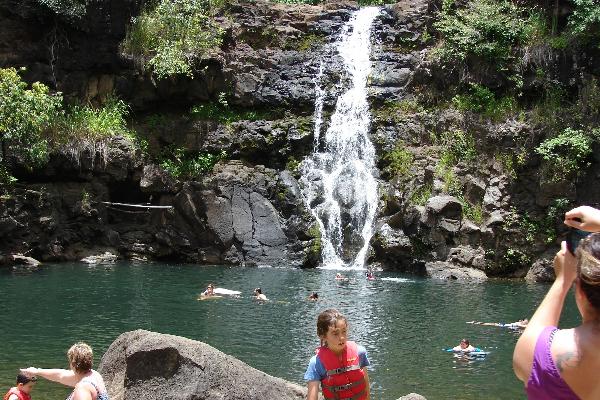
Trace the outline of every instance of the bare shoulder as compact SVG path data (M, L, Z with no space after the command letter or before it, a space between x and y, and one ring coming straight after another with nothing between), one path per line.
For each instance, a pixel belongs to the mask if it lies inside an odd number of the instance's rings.
M84 382L79 382L75 387L73 391L73 393L72 400L91 400L93 399L92 394L89 389L87 384Z
M574 329L565 329L556 331L554 337L551 348L551 352L556 366L559 372L562 374L578 367L581 361L581 357L580 350L575 339L575 333Z

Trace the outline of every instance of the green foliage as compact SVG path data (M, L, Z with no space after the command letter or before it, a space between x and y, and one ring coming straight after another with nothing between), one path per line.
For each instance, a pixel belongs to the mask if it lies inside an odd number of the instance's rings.
M525 41L529 32L526 28L527 20L522 17L522 10L508 0L474 0L465 3L464 7L455 9L453 2L445 1L438 21L433 26L439 30L443 40L437 52L442 59L449 62L463 62L471 56L479 57L501 68L512 59L512 48Z
M469 94L457 95L452 99L453 104L460 110L466 111L470 111L482 114L484 116L497 120L509 114L513 113L516 109L516 101L513 97L507 96L496 98L495 94L487 87L476 84L471 84Z
M198 177L210 171L219 160L226 158L226 153L223 151L217 154L205 152L192 154L186 153L185 149L181 148L167 148L164 153L160 162L160 166L166 171L176 178L181 179L190 179Z
M409 201L411 204L421 206L425 205L428 199L431 197L433 189L431 182L418 187L411 195Z
M223 1L193 0L180 0L176 1L160 0L155 8L149 8L143 11L140 16L133 19L131 27L123 44L124 50L138 58L145 67L151 68L155 75L161 79L171 75L182 74L193 76L193 64L211 49L221 45L223 32L219 25L210 17L217 7L221 5Z
M386 100L381 107L376 108L374 112L377 118L390 120L396 122L400 122L404 120L406 116L416 114L424 111L424 108L415 100L403 99L399 101Z
M15 183L17 182L17 180L8 170L5 165L1 164L0 165L0 187L4 187L11 186Z
M541 101L533 106L531 114L532 122L536 124L542 124L553 127L559 127L562 123L560 118L565 109L565 105L567 97L567 93L564 87L558 82L552 82L543 81L543 85L541 97Z
M321 256L322 247L321 234L318 223L313 223L313 225L309 228L308 233L309 236L312 237L308 251L308 257L311 258L316 259Z
M596 138L599 132L595 131L588 133L570 128L567 128L557 136L547 139L538 146L536 150L548 164L549 168L552 172L552 178L556 180L563 179L576 173L588 167L590 163L589 158L592 153L592 145Z
M527 267L531 265L532 260L531 255L527 254L523 251L515 248L509 247L504 254L502 258L502 262L506 268L513 270L522 267Z
M127 127L126 118L129 112L129 107L121 100L111 96L101 108L94 108L88 105L76 105L71 107L62 115L58 117L53 127L53 140L56 144L71 142L75 140L96 141L119 135L133 140L133 135Z
M218 101L214 102L197 105L192 107L190 113L193 118L200 120L210 120L225 124L243 120L254 121L268 119L272 117L271 113L257 111L255 110L238 110L230 106L227 101L225 93L220 93Z
M457 196L462 205L462 215L477 225L482 225L484 221L484 211L482 203L476 204L472 204L462 196Z
M459 162L471 163L477 160L478 154L475 146L475 142L472 135L459 129L451 131L446 131L439 135L433 137L434 142L443 147L443 152L440 158L442 164L452 166L456 165Z
M569 17L568 24L568 28L575 34L579 36L589 36L598 37L600 33L600 6L597 0L571 0L575 5L573 12Z
M545 243L550 244L556 240L557 234L556 229L557 225L562 225L562 220L563 222L565 212L572 208L569 200L565 198L556 198L548 208L546 213L540 225L540 233L545 236Z
M82 18L86 13L86 9L88 4L88 0L36 0L41 4L47 7L53 12L59 16L63 17L69 20L73 20Z
M82 192L81 204L82 208L87 209L89 209L91 206L91 198L89 192L85 189L83 189Z
M60 94L50 96L48 87L38 82L32 84L30 89L27 89L27 84L22 81L15 68L0 69L0 140L3 163L8 152L20 159L26 164L33 167L38 166L46 161L48 154L48 144L43 134L50 125L55 114L60 110L62 99Z
M449 153L445 153L440 160L436 168L435 174L444 182L443 192L457 197L462 197L462 188L455 174L451 164L449 158L443 156L448 156Z
M282 47L286 49L295 50L305 52L313 48L323 45L324 41L324 37L311 33L303 36L297 39L287 40Z
M286 164L286 170L287 170L295 174L297 171L298 173L298 168L300 164L300 162L296 160L293 156L290 156Z
M387 170L388 173L393 176L406 176L409 172L413 164L414 160L414 156L411 152L406 149L404 142L400 141L396 145L394 149L388 153L383 156L384 160L388 163Z
M525 164L527 153L526 155L525 149L521 149L518 153L511 152L505 153L496 153L495 158L502 166L503 170L505 174L513 179L517 177L517 168L522 166Z

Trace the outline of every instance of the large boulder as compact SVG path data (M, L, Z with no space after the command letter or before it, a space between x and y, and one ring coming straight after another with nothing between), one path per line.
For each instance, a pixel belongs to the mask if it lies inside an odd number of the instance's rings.
M428 276L433 279L442 280L472 281L481 282L487 280L487 276L483 271L473 268L460 266L451 262L435 261L426 263L425 266Z
M172 399L235 400L261 400L266 399L289 400L300 400L306 398L306 389L279 378L270 376L204 343L176 336L141 330L122 333L111 345L102 358L99 369L105 381L111 400L168 400Z
M527 273L525 279L529 282L554 282L555 277L552 254L545 254L541 257L535 261Z

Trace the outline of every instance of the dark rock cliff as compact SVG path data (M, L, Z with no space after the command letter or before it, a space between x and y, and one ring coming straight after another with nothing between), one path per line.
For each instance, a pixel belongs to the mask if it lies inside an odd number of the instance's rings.
M319 58L327 58L334 67L338 57L323 51L324 44L331 43L357 6L354 2L332 1L317 6L276 4L265 1L233 1L217 19L225 31L223 47L203 58L192 79L183 75L157 81L119 51L131 17L138 14L143 1L99 1L90 6L84 20L74 23L62 20L32 1L0 3L0 66L25 66L25 80L42 82L70 98L100 104L113 92L130 104L134 112L131 124L153 149L169 146L228 155L210 173L188 182L177 181L123 139L117 137L99 149L89 149L73 158L58 151L43 170L21 173L19 185L0 201L0 252L21 252L45 260L72 260L107 250L126 258L169 259L190 262L245 265L284 263L308 268L319 263L320 240L311 215L302 200L294 164L312 151L312 118ZM526 223L543 221L557 198L572 204L597 204L600 192L594 183L600 171L597 156L576 180L555 183L544 179L542 160L532 150L547 134L527 115L516 115L497 121L447 107L425 108L412 105L424 97L432 97L465 76L444 69L429 58L432 42L428 35L439 1L402 1L384 8L374 27L373 71L369 81L369 98L374 116L370 135L378 151L380 174L380 205L369 260L385 269L394 269L451 279L483 278L496 275L550 279L547 269L556 245L556 236L549 240ZM599 55L566 49L543 59L545 69L575 93L600 74ZM431 134L456 131L471 132L478 155L477 162L457 163L449 171L460 194L450 190L438 167L442 147ZM265 112L263 117L224 123L208 118L191 118L188 111L193 105L216 102L221 93L227 93L227 104L238 109ZM402 142L413 160L403 174L390 172L388 155ZM332 89L324 100L326 113L334 106L339 73L333 66L324 72L322 83ZM140 210L105 203L145 203L172 208ZM523 155L520 168L508 168L501 155ZM524 95L535 98L537 89L525 73ZM478 77L492 85L503 85L497 75L481 73ZM560 220L553 218L543 226L561 233ZM466 203L478 206L476 217L464 211ZM390 102L406 102L403 109L389 109Z

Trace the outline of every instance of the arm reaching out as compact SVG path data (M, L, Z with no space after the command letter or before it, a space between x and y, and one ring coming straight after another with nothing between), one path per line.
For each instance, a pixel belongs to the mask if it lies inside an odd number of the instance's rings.
M40 376L48 380L60 383L67 386L74 387L78 383L79 379L72 370L58 369L49 369L30 367L19 371L28 376Z
M581 206L568 211L565 215L564 223L568 226L590 232L596 232L600 231L600 210L589 206Z

